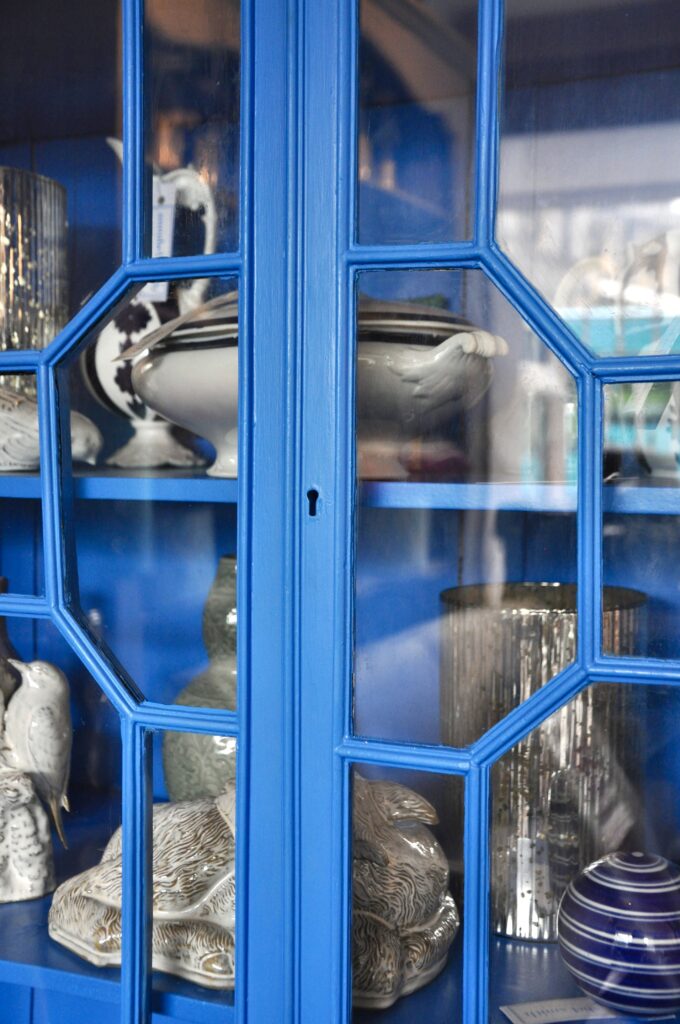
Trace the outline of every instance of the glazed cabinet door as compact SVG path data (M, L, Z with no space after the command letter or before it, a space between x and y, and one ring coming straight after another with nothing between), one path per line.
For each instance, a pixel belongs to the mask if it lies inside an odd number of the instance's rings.
M674 1016L680 1008L680 893L677 741L678 591L672 554L677 537L679 328L677 123L680 80L677 13L666 2L629 0L360 0L299 10L304 72L296 93L303 134L305 218L301 236L302 374L300 756L300 1020L307 1022L515 1022Z
M0 486L3 525L0 550L0 1019L32 1024L72 1020L192 1022L285 1021L291 964L289 740L291 558L288 273L280 257L290 237L288 183L279 170L287 159L288 32L285 5L234 0L77 0L47 4L6 4L0 16Z

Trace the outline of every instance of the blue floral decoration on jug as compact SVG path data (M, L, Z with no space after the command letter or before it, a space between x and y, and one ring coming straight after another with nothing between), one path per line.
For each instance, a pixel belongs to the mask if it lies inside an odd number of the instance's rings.
M559 946L564 962L581 989L596 1001L615 1010L642 1016L660 1016L680 1009L680 868L662 857L638 852L628 853L617 852L608 855L590 865L569 884L559 908L558 925Z

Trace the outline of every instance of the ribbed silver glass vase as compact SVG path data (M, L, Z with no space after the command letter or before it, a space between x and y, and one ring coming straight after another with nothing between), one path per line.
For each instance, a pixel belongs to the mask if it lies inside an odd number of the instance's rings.
M66 193L62 186L48 178L29 171L0 166L0 349L43 349L65 324L68 316L66 232ZM30 377L2 375L0 383L25 393L34 391L34 380Z
M634 774L639 748L639 688L620 685L589 686L520 742L493 767L491 914L494 932L518 938L556 941L556 919L560 896L573 875L597 857L621 846L637 818L637 797ZM458 747L467 746L567 666L576 656L576 587L542 582L451 588L442 593L441 702L443 741ZM645 595L621 588L604 589L603 648L612 654L634 654L642 625Z

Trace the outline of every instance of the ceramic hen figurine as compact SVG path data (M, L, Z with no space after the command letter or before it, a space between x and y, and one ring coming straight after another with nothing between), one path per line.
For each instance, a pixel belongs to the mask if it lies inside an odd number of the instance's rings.
M39 465L39 433L37 400L20 394L9 389L0 387L0 472L35 470ZM94 465L103 443L102 436L95 424L80 413L71 412L71 437L72 457L74 461L83 461Z
M29 776L23 772L12 770L3 764L0 768L0 903L41 897L52 890L55 884L50 831L47 817L37 797Z
M437 823L437 815L433 807L417 793L399 784L367 780L355 772L353 778L353 907L352 922L353 1002L356 1007L386 1008L399 998L423 986L441 971L459 925L457 908L448 890L449 870L444 852L427 825Z
M67 795L72 739L72 728L69 707L69 689L67 680L61 671L48 662L40 661L25 663L10 658L10 662L21 675L21 684L8 703L5 718L5 742L9 759L17 768L29 775L38 794L50 809L59 838L66 848L66 843L60 810L69 808Z
M234 987L235 867L235 786L230 784L223 795L210 799L154 805L153 812L153 902L152 960L154 969L182 976L204 986L219 989ZM97 966L121 964L121 914L122 834L119 828L110 840L98 865L68 880L56 889L49 915L49 933L52 938Z

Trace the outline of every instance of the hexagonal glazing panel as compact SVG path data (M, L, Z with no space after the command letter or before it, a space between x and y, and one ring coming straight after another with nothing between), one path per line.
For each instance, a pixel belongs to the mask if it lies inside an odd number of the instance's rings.
M382 0L360 0L360 14L357 166L358 186L357 235L361 244L440 242L471 237L471 217L474 204L474 164L477 56L477 4L468 0L427 0L415 7L386 3Z
M442 1024L461 1017L462 1007L463 952L464 818L464 779L458 776L357 765L352 768L352 819L350 826L352 901L351 951L353 1024L371 1024L378 1009L384 1011L387 1018L407 1022L425 1021Z
M613 996L619 984L628 988L628 997L641 989L660 994L673 988L674 969L666 952L661 956L644 935L651 922L640 915L640 891L633 880L651 886L663 865L659 859L679 860L678 817L680 810L680 784L674 728L680 708L680 691L673 687L606 683L588 686L511 748L492 768L491 860L490 1019L501 1024L503 1006L544 1000L581 998L596 993ZM608 858L617 853L629 861L629 876L589 889L576 904L568 896L582 871L599 859L599 873L609 871ZM677 885L656 887L654 915L677 915ZM647 950L639 965L636 946ZM585 937L598 934L597 948Z
M2 858L0 868L0 942L3 960L20 965L56 969L90 979L98 977L98 967L81 959L85 936L89 936L95 956L111 941L121 943L115 920L98 929L87 907L77 904L73 897L74 880L100 861L102 849L121 821L121 749L119 715L52 624L44 620L12 619L4 624L0 641L0 688L6 710L2 722L3 742L0 757L0 814L2 821Z
M356 379L358 498L356 549L354 728L361 735L460 746L469 745L508 711L573 661L576 648L576 396L573 378L480 271L363 272L358 278Z
M161 296L155 287L127 296L59 370L60 399L91 417L93 466L74 467L72 512L65 513L66 532L74 535L81 607L93 633L107 645L148 699L204 706L234 707L236 698L236 536L238 348L237 298L233 280L169 282Z
M544 0L529 5L525 0L507 0L506 11L505 90L502 126L498 236L503 248L579 336L597 355L664 354L675 350L679 334L676 320L680 307L680 184L676 170L680 156L680 24L673 7L664 0L638 0L623 4L609 0Z
M604 386L605 419L603 436L605 477L603 488L603 571L605 584L637 587L644 626L633 649L618 651L612 647L612 637L605 631L603 638L603 653L608 654L625 653L656 658L679 658L678 629L680 607L676 574L672 568L677 542L680 507L680 440L678 421L679 381L643 382Z
M0 36L0 93L3 97L0 124L0 348L40 349L46 346L91 293L112 274L121 261L121 206L119 161L109 141L121 134L120 0L75 0L66 4L44 4L39 0L4 6Z
M144 0L146 57L145 102L148 129L146 151L148 192L153 204L153 216L147 223L146 250L150 256L192 255L237 249L240 134L240 0L195 0L189 5L181 0Z

